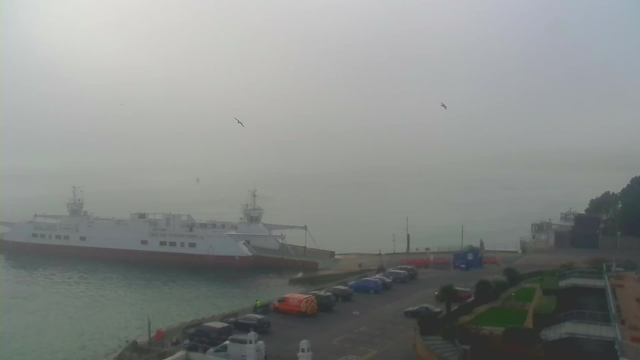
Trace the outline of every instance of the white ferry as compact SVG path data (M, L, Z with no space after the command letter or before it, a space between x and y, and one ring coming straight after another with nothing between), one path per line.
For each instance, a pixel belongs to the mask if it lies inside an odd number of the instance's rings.
M305 240L308 231L306 226L279 225L262 223L264 210L256 204L257 190L250 191L251 202L243 207L241 221L197 221L189 214L131 212L129 219L111 219L95 217L84 210L84 201L79 187L72 187L72 196L67 205L68 215L53 215L35 214L29 222L1 222L2 226L10 229L0 235L0 250L9 251L35 252L140 262L157 262L191 266L195 265L206 266L285 268L307 270L317 270L320 262L328 260L335 256L334 252L287 244L284 235L272 233L281 230L296 229L305 231Z

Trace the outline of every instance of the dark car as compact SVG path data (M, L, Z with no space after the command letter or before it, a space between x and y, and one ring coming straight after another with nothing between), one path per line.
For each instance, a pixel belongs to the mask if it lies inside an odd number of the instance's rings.
M428 304L422 304L417 306L408 308L404 310L404 315L410 317L422 317L426 316L436 318L442 314L442 310L441 309Z
M252 330L257 333L264 332L268 331L271 327L271 323L268 318L264 316L256 314L246 314L246 315L230 320L229 323L233 325L234 329L245 331L250 331Z
M315 297L319 311L331 311L336 304L336 300L333 294L328 292L322 291L311 291L309 294Z
M195 347L196 351L206 351L210 347L219 345L225 342L233 332L232 328L229 324L221 322L209 322L186 330L186 334L191 348Z
M393 282L392 280L388 278L381 274L379 274L371 277L374 279L376 279L378 280L382 283L383 289L387 290L392 288Z
M456 289L458 294L458 298L455 302L462 302L471 300L473 297L473 292L471 289L465 288L460 288L456 287L455 289ZM443 301L438 291L437 293L436 291L435 296L436 301L441 302Z
M394 282L401 283L405 283L410 281L410 275L408 272L401 270L397 270L391 269L393 270L387 270L384 274L385 277L389 278Z
M414 280L417 279L418 275L418 271L417 270L414 266L408 265L402 265L395 268L397 270L407 271L405 272L409 273L410 279Z
M373 294L378 294L383 291L381 282L379 280L371 278L363 278L356 281L349 283L349 287L354 291L359 292L367 292Z
M343 301L349 301L352 299L354 291L349 288L345 286L334 286L332 287L325 290L325 291L330 293L333 294L337 301L339 299Z

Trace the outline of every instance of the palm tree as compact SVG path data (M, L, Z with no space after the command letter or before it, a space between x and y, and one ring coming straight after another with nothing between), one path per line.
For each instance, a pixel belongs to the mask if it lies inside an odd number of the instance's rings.
M493 286L488 280L482 280L478 281L475 286L475 290L474 297L481 303L485 303L491 301L494 295Z
M459 295L457 290L452 284L443 285L439 290L438 294L441 301L445 302L446 309L446 313L450 313L451 309L451 303L459 301Z

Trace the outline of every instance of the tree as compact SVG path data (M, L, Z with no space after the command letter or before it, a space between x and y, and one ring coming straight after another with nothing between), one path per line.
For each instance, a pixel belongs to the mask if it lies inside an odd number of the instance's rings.
M589 201L588 206L585 210L585 213L591 215L602 215L609 218L614 217L618 210L620 203L620 199L619 195L613 192L607 191L599 196Z
M508 267L503 270L503 275L507 280L507 281L510 286L514 286L518 284L520 281L520 273L515 269L511 267Z
M457 290L452 284L448 284L443 286L439 290L439 294L441 301L445 302L446 310L447 314L451 312L451 303L459 301L459 295Z
M491 283L487 280L480 280L475 284L475 289L474 296L479 302L484 303L491 301L493 294L493 288Z
M618 212L619 229L623 234L633 236L640 236L640 176L633 177L627 186L621 190L619 195L620 199L620 208Z

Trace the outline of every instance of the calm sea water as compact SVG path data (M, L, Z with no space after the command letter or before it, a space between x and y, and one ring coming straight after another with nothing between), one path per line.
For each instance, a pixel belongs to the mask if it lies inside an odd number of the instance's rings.
M147 331L147 316L151 317L152 329L167 327L188 320L227 311L238 307L251 305L256 298L267 299L298 289L287 284L288 274L247 271L194 270L91 262L91 261L3 254L0 258L0 270L1 282L0 301L2 324L0 328L0 355L1 359L24 360L38 359L57 360L96 360L112 353L127 340L145 335Z

